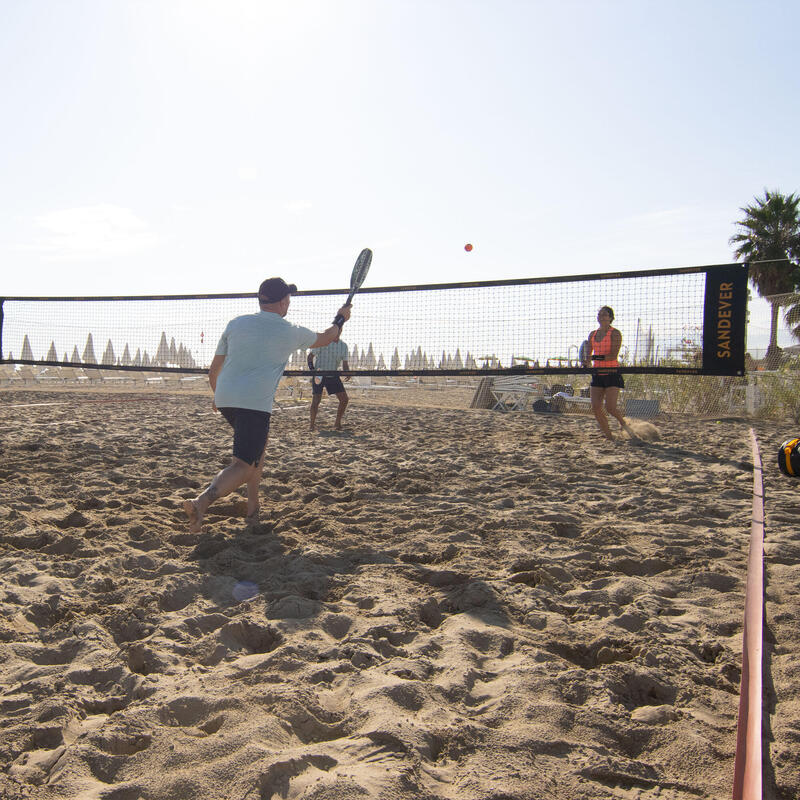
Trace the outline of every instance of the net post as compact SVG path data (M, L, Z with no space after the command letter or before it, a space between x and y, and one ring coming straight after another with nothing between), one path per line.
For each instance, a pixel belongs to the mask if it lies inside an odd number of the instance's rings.
M3 325L4 314L3 309L3 305L5 301L5 297L0 297L0 363L4 362L2 339Z

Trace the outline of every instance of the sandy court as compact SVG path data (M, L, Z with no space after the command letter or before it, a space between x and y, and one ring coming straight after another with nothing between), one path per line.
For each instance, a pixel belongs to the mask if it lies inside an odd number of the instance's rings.
M272 423L259 530L245 531L243 498L234 494L211 507L202 535L189 535L181 505L229 461L230 433L207 396L26 391L0 391L0 687L0 797L159 800L304 798L308 800L524 800L693 800L731 797L753 477L748 422L659 417L660 441L606 444L592 419L568 415L504 414L458 408L463 393L405 406L400 392L355 393L341 435L332 431L335 401L323 400L317 436L308 435L308 400L284 400ZM777 444L797 432L787 425L758 424L766 477L765 798L800 798L800 532L800 483L783 478L774 466Z

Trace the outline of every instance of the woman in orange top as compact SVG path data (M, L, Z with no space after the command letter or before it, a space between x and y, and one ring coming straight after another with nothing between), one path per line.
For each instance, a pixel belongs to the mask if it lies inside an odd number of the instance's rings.
M629 435L633 435L617 405L620 388L624 388L624 382L619 370L618 354L622 343L622 334L610 325L615 316L613 310L608 306L604 306L598 311L597 320L601 327L589 334L587 357L583 366L596 368L590 386L590 391L592 410L605 437L610 440L614 439L609 424L607 413L619 421L620 425Z

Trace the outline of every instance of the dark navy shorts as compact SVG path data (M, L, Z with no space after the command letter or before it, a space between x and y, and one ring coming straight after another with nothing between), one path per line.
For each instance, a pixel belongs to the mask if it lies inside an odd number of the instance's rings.
M617 372L611 372L607 373L595 373L590 384L591 387L607 389L607 388L616 387L621 389L624 388L624 383L622 375Z
M317 383L315 378L312 378L312 393L315 395L321 395L324 387L330 395L337 394L345 391L343 383L339 375L333 376L323 376L321 381Z
M264 451L267 441L270 423L270 413L261 411L231 407L227 407L218 409L234 430L233 451L233 456L251 465L257 465Z

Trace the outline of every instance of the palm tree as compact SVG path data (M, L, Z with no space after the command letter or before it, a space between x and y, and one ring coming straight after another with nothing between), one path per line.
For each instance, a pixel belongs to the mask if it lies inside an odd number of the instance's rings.
M740 209L745 215L743 219L735 223L740 229L728 242L735 247L735 257L750 262L749 277L760 296L767 298L771 305L771 318L770 339L766 357L767 366L776 366L780 359L780 350L777 344L777 326L780 303L778 299L770 300L770 296L793 292L800 281L800 272L798 265L800 258L800 197L794 194L784 195L779 192L765 189L763 198L755 197L754 203Z
M795 339L800 340L800 294L794 294L791 299L791 303L792 303L785 313L785 322L791 326L791 332Z

